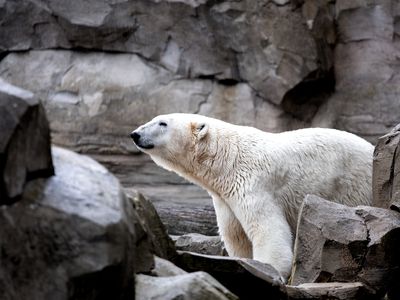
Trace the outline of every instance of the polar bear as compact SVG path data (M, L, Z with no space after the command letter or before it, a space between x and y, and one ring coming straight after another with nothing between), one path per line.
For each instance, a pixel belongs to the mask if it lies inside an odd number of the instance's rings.
M170 114L158 116L132 132L131 137L138 148L149 155L160 166L176 173L207 190L213 199L220 235L230 256L250 258L270 264L280 272L283 278L287 278L290 273L293 253L293 241L299 208L306 194L313 194L340 203L352 206L359 205L370 205L372 198L371 185L373 146L365 140L350 133L333 129L312 128L278 133L267 133L252 127L234 125L223 121L199 115L189 114Z

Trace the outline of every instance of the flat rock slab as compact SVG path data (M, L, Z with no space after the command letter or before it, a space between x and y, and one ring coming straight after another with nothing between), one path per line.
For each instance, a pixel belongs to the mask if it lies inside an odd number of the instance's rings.
M309 299L319 299L342 300L361 300L376 299L375 295L371 295L370 291L360 282L345 283L341 282L330 282L328 283L307 283L296 286L286 286L287 293L290 300L300 299L304 300Z
M1 298L6 300L20 299L134 299L134 272L149 272L153 264L150 243L132 203L127 199L116 177L92 159L54 146L52 150L56 175L48 179L39 179L29 182L20 201L14 204L0 207L0 284Z
M179 255L178 259L175 261L176 265L189 272L202 271L209 273L223 285L231 291L241 299L286 299L285 291L285 287L278 272L271 266L254 260L219 256L212 256L190 252L178 251Z
M186 251L204 254L211 255L223 256L225 252L223 243L220 236L207 236L200 234L195 233L192 233L179 236L171 236L175 243L177 250Z
M315 196L309 195L305 199L300 212L294 251L294 263L291 278L291 284L296 285L305 283L338 281L339 282L362 282L381 296L394 285L399 277L398 270L400 266L398 255L400 251L400 215L395 211L367 206L349 207L328 201Z
M47 177L53 174L53 168L50 150L50 133L49 126L44 109L38 99L30 92L14 86L4 81L0 77L0 204L9 204L16 201L22 194L27 181L42 177Z
M188 274L183 274L170 277L155 277L144 275L136 275L135 294L135 299L140 300L146 300L150 299L155 300L202 300L206 299L213 300L235 300L240 299L223 286L210 275L204 272L196 272Z

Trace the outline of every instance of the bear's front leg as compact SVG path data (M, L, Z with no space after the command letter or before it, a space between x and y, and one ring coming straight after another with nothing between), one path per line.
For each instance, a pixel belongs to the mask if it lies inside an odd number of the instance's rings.
M229 256L234 257L248 258L252 258L252 247L251 243L241 225L227 204L221 199L217 197L213 197L213 202L216 214L219 231L222 240L227 251Z
M241 201L237 201L233 208L235 213L243 227L252 244L253 252L253 259L269 264L279 271L282 277L286 280L290 276L293 253L292 246L292 235L290 227L281 208L272 201L261 202L256 198L247 197Z

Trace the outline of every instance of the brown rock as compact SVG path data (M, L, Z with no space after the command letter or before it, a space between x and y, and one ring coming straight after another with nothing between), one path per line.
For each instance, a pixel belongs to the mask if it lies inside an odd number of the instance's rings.
M373 205L378 207L387 208L391 208L400 212L400 123L389 133L380 138L374 152L373 169Z
M380 208L361 206L353 208L331 202L309 194L305 199L300 212L296 237L294 263L291 278L291 284L295 285L307 283L341 281L342 282L362 282L381 296L394 284L400 264L400 260L397 256L400 250L400 218L397 212Z
M43 107L37 98L31 93L27 91L11 85L0 79L0 205L15 202L22 193L27 181L42 177L48 177L54 173L50 151L50 136L49 125Z

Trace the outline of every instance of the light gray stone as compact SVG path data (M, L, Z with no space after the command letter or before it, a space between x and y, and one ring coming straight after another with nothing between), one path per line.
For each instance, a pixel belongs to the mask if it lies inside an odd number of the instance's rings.
M136 275L135 294L135 299L142 300L146 299L161 300L175 299L190 300L201 300L205 299L216 300L233 300L238 298L207 273L203 272L195 272L193 273L180 275L169 277L153 277L145 275Z
M171 262L162 258L155 256L154 259L155 263L154 267L151 272L153 276L160 277L167 277L181 275L186 274L188 273L175 265Z
M327 59L331 61L335 71L335 86L334 93L325 100L316 113L311 123L314 127L333 127L355 133L374 143L391 128L398 123L400 108L398 100L400 95L400 87L399 67L396 63L400 48L396 46L397 42L395 27L399 13L391 8L396 6L397 1L337 1L333 7L330 1L319 1L316 8L316 1L306 1L310 7L314 6L314 15L318 16L324 13L334 22L329 23L337 28L336 38L329 43L327 34L320 33L321 40L325 43L324 48L333 49L326 52L331 54ZM318 25L315 30L324 29Z
M214 255L224 255L224 251L223 244L219 236L207 236L200 234L192 233L179 236L172 236L172 238L175 242L175 247L176 245L177 250L194 252L203 254Z

